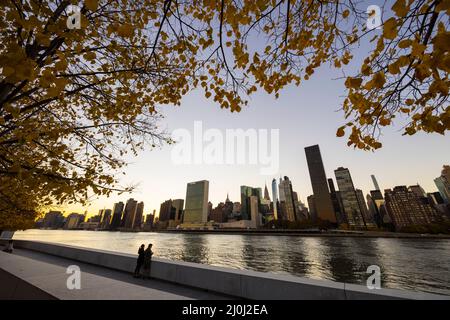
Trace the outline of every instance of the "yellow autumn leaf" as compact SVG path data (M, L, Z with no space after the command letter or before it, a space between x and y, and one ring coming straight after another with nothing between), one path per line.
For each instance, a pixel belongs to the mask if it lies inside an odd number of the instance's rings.
M441 1L437 4L436 9L438 11L447 11L447 15L449 10L450 12L450 1L448 0L444 0L442 1Z
M133 35L133 31L134 31L133 27L131 24L125 23L118 27L118 34L123 37L130 37Z
M4 66L2 69L2 74L6 77L13 75L15 73L15 69L13 67L9 66Z
M378 149L382 147L382 143L377 141L373 142L373 147L374 149Z
M384 23L383 28L383 34L384 38L392 40L396 37L398 33L397 28L397 22L395 18L390 18Z
M96 57L96 53L92 51L88 52L82 57L85 59L89 61L91 61L95 59Z
M403 113L409 113L410 111L410 109L406 108L402 108L404 107L400 108L400 111Z
M432 42L433 42L433 46L434 50L448 50L448 45L450 42L450 32L439 32L435 37Z
M411 52L411 54L415 57L421 57L424 52L424 51L426 48L426 46L424 44L420 43L417 41L413 41L411 47L412 47Z
M61 71L66 69L68 65L67 61L64 59L59 60L55 65L55 68L56 70L60 70Z
M420 64L416 67L415 72L415 77L421 82L427 78L431 73L428 67L423 64Z
M388 69L389 73L394 74L398 74L400 71L398 64L394 62L395 63L390 64L388 67Z
M380 71L375 74L374 75L371 81L372 81L373 84L375 88L382 88L386 81L384 72Z
M361 73L366 76L370 75L372 71L370 66L368 64L364 63L361 68Z
M85 0L85 5L87 9L93 11L97 10L98 4L98 0Z
M390 124L391 122L391 120L383 117L379 119L379 124L382 126L386 126Z
M47 97L54 97L59 95L63 88L59 87L51 87L47 89Z
M345 83L346 87L349 88L359 88L361 86L362 80L361 78L356 78L348 77Z
M394 11L397 16L402 18L406 16L409 10L407 3L406 5L406 0L397 0L393 6L392 5L392 10Z
M344 128L346 127L344 126L340 126L342 127L339 127L336 133L337 138L338 137L340 137L344 136L345 132Z
M409 64L410 61L408 57L404 55L398 58L397 63L399 67L403 67Z

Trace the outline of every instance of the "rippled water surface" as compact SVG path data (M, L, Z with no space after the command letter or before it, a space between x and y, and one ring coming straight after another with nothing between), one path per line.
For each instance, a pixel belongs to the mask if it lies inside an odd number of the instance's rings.
M382 287L404 289L445 294L450 295L450 239L410 239L319 237L248 235L165 233L135 233L51 230L28 230L15 233L14 239L38 240L135 254L140 244L154 243L153 250L157 257L235 268L294 275L318 279L326 279L344 282L364 284L367 278L366 270L369 265L377 265L381 267Z

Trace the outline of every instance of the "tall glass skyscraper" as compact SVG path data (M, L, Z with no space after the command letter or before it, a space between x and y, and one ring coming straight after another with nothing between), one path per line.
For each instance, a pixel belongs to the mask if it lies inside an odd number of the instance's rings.
M175 225L176 224L180 224L178 223L182 222L182 216L184 204L184 199L176 199L172 201L172 206L175 208L173 218L171 215L171 220L174 220Z
M120 227L122 215L124 207L124 203L122 202L117 202L119 203L115 203L113 207L113 214L111 222L111 229L115 229L119 227Z
M376 175L371 175L371 178L373 182L375 189L376 190L380 190L380 188L375 176Z
M441 176L434 179L434 182L441 196L445 202L446 203L450 203L450 187L445 179Z
M361 189L357 189L355 190L358 201L362 216L366 225L367 226L373 224L374 222L372 218L369 214L369 213L366 201L362 190Z
M187 184L186 201L185 211L184 216L183 223L206 223L208 220L208 201L209 185L209 181L203 180L202 181L192 182Z
M111 219L112 210L110 209L103 209L101 223L100 225L102 229L107 229L110 227Z
M132 229L134 225L135 215L136 217L137 206L138 202L132 198L131 198L129 199L128 199L124 210L124 214L122 220L122 225L123 227L128 229Z
M307 160L310 176L314 197L314 204L315 210L317 217L323 220L327 220L333 223L336 223L336 216L334 211L332 202L328 187L327 180L321 156L319 147L318 145L314 145L305 148L305 152Z
M280 178L279 189L280 199L280 203L282 210L282 215L284 220L291 221L296 221L296 209L291 182L286 175L282 181Z
M440 176L435 179L434 180L435 184L445 203L450 203L450 166L448 165L444 165Z
M337 183L342 199L342 201L347 222L348 222L349 226L359 229L361 228L365 228L366 226L363 214L361 210L361 206L349 171L347 168L340 167L335 170L335 174Z
M278 200L277 187L277 183L275 177L272 181L272 195L274 219L277 220L278 218L278 210L277 206Z
M255 188L247 186L242 186L240 187L241 195L241 219L244 220L251 220L251 206L250 197L254 196L257 197L258 202L258 206L259 208L261 197L261 188Z
M169 221L172 211L172 200L170 199L171 200L167 200L162 203L161 203L160 207L159 216L159 221L162 222Z
M329 190L330 188L330 193L333 205L336 216L337 222L339 224L347 223L343 207L342 199L341 195L339 191L336 191L333 180L330 177L328 180Z
M143 221L144 202L139 202L137 205L135 217L133 223L133 228L136 229L140 229L142 225Z

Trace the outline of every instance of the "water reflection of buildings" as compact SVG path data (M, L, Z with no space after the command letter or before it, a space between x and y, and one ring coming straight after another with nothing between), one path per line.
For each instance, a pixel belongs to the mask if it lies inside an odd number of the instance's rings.
M242 251L242 259L244 266L244 268L252 270L262 271L266 271L266 269L260 258L264 253L260 251L258 247L256 247L254 241L254 237L250 236L243 236L243 243L241 253Z
M204 236L200 236L192 234L179 234L182 238L182 243L183 249L181 253L181 260L188 262L208 264L209 262L209 246L208 242Z
M328 270L328 264L326 260L327 255L331 254L329 248L326 248L323 244L324 239L322 238L310 237L312 238L301 238L301 250L304 252L305 256L306 265L305 276L312 278L319 279L332 279L332 276L330 270Z
M277 248L291 247L289 246L296 247L291 250L283 250L279 253L282 266L282 270L290 274L294 274L300 276L304 276L307 272L308 269L306 257L304 250L302 250L301 239L296 238L296 239L289 237L280 237L280 242L277 246Z
M332 275L332 280L342 282L360 282L361 278L359 274L360 274L360 270L358 263L354 263L359 259L353 260L351 257L354 253L353 243L349 243L348 239L349 240L353 239L342 238L338 240L331 238L325 238L323 242L324 246L330 249L331 247L330 253L327 257L327 269L329 269Z
M408 263L411 263L410 257L408 252L409 248L405 246L404 251L408 254L402 255L398 249L403 250L397 246L402 240L392 241L388 241L391 239L382 238L378 238L373 240L374 249L377 253L373 259L376 265L380 266L381 270L381 285L390 283L390 287L395 287L395 283L404 285L411 281L412 274L404 271L403 280L398 279L394 272L387 272L387 270L406 270ZM406 256L406 261L401 259ZM401 289L401 286L397 287Z
M287 274L294 274L300 276L304 276L306 272L306 266L303 252L297 250L298 248L295 238L278 236L276 237L260 237L256 243L254 236L241 236L240 248L242 265L243 268L257 271Z
M242 268L264 272L286 273L317 279L325 279L343 282L363 283L367 276L366 272L368 265L377 264L378 250L375 242L371 239L362 242L357 239L316 238L272 237L266 243L262 237L256 244L252 236L242 236L241 253ZM367 259L358 259L363 254Z
M380 249L376 242L376 239L365 239L347 238L340 238L337 242L335 238L323 238L322 241L323 247L328 249L328 252L325 256L325 263L324 267L329 270L334 281L356 283L364 284L369 275L366 271L370 265L379 265L382 269L383 263L380 263ZM382 272L382 282L384 277Z

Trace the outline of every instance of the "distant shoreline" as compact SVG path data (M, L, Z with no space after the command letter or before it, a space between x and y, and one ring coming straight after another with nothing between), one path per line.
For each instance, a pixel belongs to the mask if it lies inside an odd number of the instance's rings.
M321 237L341 237L364 238L390 238L433 239L450 239L450 235L440 234L428 234L406 233L385 232L371 231L365 231L357 232L359 231L343 232L307 232L300 230L254 230L235 230L233 229L227 230L221 229L223 230L156 230L151 232L169 233L208 234L230 234L253 235L287 236Z
M141 231L122 231L100 230L89 230L73 229L69 230L61 229L28 229L31 230L48 230L71 231L88 231L111 232L134 233L142 232L163 233L201 234L242 235L252 235L259 236L263 235L270 236L291 236L314 237L338 237L361 238L385 238L418 239L450 239L450 235L442 234L429 234L407 233L386 232L378 231L332 231L322 232L318 231L292 230L267 230L263 229L257 230L228 229L214 230L163 230Z

